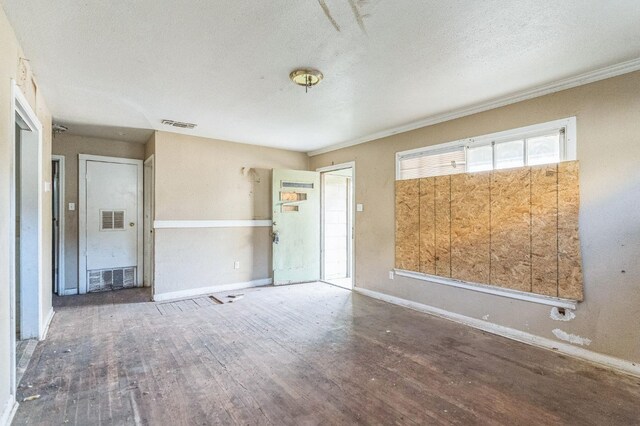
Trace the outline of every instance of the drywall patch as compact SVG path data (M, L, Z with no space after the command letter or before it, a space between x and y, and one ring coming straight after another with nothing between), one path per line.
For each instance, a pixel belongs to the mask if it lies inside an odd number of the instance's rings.
M550 314L550 318L554 320L563 321L569 321L575 318L576 317L575 313L571 310L565 309L563 307L562 311L557 307L553 307L551 310Z
M558 339L566 341L570 343L579 345L583 346L587 346L591 344L591 339L586 338L576 335L567 333L564 331L559 329L555 329L551 331Z

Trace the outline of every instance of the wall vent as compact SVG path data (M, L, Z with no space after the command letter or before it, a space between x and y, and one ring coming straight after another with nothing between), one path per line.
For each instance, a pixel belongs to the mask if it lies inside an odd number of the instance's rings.
M180 128L188 129L192 129L196 127L197 125L198 124L184 122L174 121L175 120L162 119L162 124Z
M102 231L121 230L125 229L125 210L100 210L100 225L101 223L100 230Z
M91 270L87 272L88 292L94 292L105 291L124 288L135 287L136 267L127 267L125 268L106 269L98 270Z

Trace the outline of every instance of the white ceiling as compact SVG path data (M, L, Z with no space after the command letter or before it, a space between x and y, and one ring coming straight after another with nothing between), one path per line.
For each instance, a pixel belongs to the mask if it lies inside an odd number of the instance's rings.
M356 140L432 116L478 104L586 72L640 57L640 0L583 1L567 0L476 1L472 0L280 0L189 1L161 0L114 1L94 0L1 0L56 120L91 132L91 128L132 128L174 130L159 123L164 118L197 123L197 129L181 133L305 151ZM318 68L326 75L323 82L308 93L289 82L288 75L293 68L305 66Z

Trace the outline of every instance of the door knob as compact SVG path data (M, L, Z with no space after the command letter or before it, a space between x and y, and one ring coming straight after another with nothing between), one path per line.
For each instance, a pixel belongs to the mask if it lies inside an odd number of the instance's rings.
M129 225L130 227L134 227L135 225L135 223L134 222L130 222Z
M278 244L279 242L279 233L278 231L271 233L272 237L272 240L274 244Z

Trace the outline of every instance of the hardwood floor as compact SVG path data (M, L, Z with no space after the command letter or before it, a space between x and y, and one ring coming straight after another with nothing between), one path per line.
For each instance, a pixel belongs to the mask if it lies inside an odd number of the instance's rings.
M206 297L172 303L152 303L146 290L137 289L55 299L56 312L46 341L39 343L19 388L19 400L34 395L41 398L21 403L13 424L146 424L150 425L255 424L559 424L638 424L640 420L640 379L616 374L592 365L357 294L321 283L243 290L244 297L231 303L218 304ZM217 297L226 302L228 293L220 293Z

